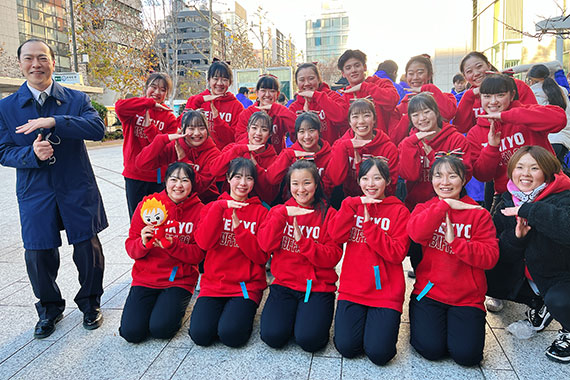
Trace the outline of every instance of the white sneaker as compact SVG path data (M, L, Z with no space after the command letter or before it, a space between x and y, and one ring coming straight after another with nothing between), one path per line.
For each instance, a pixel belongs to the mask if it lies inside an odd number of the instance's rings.
M491 297L486 297L485 305L488 311L493 312L499 312L503 309L504 305L504 304L503 300Z

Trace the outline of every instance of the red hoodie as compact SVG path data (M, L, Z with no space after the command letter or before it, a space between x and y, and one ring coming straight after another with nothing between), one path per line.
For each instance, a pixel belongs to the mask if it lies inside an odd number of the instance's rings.
M284 106L278 103L273 103L271 107L267 112L272 119L273 124L270 142L274 147L277 154L278 154L286 147L285 140L287 131L293 137L295 133L295 126L296 114ZM241 113L238 123L235 129L235 141L247 140L247 126L250 118L253 113L260 111L258 101Z
M223 95L209 102L204 102L204 96L213 94L207 89L201 93L190 97L187 102L185 110L193 110L202 109L206 117L211 136L218 148L221 150L227 145L234 141L235 128L239 120L239 116L243 110L243 106L230 91ZM218 117L214 118L211 109L212 101L218 112Z
M377 119L378 130L382 130L384 133L388 133L388 126L391 115L399 100L399 96L397 91L392 83L389 79L385 79L374 76L370 76L361 83L360 90L353 93L344 94L342 98L345 103L344 108L346 112L342 130L349 130L348 111L351 103L351 99L363 98L370 97L375 106ZM349 85L346 90L351 89Z
M346 103L340 94L331 90L329 86L324 82L319 85L318 90L314 91L313 97L309 101L309 110L316 112L321 122L321 138L332 145L346 130L342 130L342 126L346 126L346 121L348 110ZM297 95L297 99L288 107L294 114L299 111L303 111L305 103L305 98Z
M267 286L265 270L265 266L268 256L260 247L257 240L259 226L265 218L268 212L257 197L247 199L248 206L235 210L238 217L241 221L237 229L233 230L232 225L232 217L233 209L227 208L227 200L234 199L227 193L223 193L217 201L208 204L202 209L201 217L195 237L197 244L203 249L207 251L204 266L204 271L200 285L200 296L217 297L244 297L241 283L243 282L250 299L259 304L264 290Z
M272 208L259 230L258 239L260 245L265 252L273 252L271 267L272 274L276 277L273 283L303 292L307 291L308 280L312 280L310 291L319 292L335 292L338 277L335 271L335 267L342 255L342 247L331 239L328 233L331 220L337 212L329 206L326 217L319 211L296 217L302 236L298 243L294 238L294 217L287 216L286 206L293 206L300 207L292 197L283 205L279 205Z
M176 132L180 123L173 113L156 107L155 99L143 97L134 97L134 98L118 100L115 105L115 111L122 124L123 134L123 159L124 169L122 173L124 177L137 180L149 182L157 182L157 168L148 168L144 167L140 168L135 166L135 159L142 149L150 144L157 134L167 134ZM143 125L147 110L152 123L147 127L143 127ZM161 171L161 180L164 178L165 168L164 166Z
M197 265L204 257L204 253L196 244L194 240L194 233L195 227L199 220L200 212L203 206L195 193L191 193L189 197L176 205L165 192L151 194L164 203L168 211L168 221L174 221L180 224L166 229L167 236L173 236L173 244L167 249L156 247L146 247L142 245L141 232L145 225L140 213L143 202L139 203L132 219L128 237L125 243L127 253L135 262L132 270L133 286L141 286L158 289L173 287L181 287L193 293L198 277L198 270Z
M481 106L480 95L474 95L473 87L465 91L458 105L455 117L453 123L458 131L462 133L467 133L477 122L476 116L485 112ZM533 92L527 84L520 80L514 79L517 87L520 103L525 104L537 104L536 98Z
M412 294L418 296L430 281L433 285L425 297L450 305L476 307L485 311L484 303L487 287L485 271L494 267L499 257L499 250L496 232L491 216L486 209L454 210L444 201L435 196L430 201L417 205L411 215L407 228L410 238L414 241L422 245L423 257L415 271L416 280ZM444 220L447 212L454 227L455 238L450 245L445 240L446 225ZM460 199L464 203L478 205L470 197L466 196Z
M406 256L410 243L406 228L410 214L402 202L395 197L391 196L382 200L382 203L366 205L370 214L371 220L364 223L364 206L361 202L360 197L349 197L344 200L339 211L331 223L329 234L339 243L347 243L344 256L340 278L339 291L339 300L344 300L372 307L390 308L401 313L404 299L405 285L402 262Z
M295 142L292 146L283 150L279 155L272 165L267 168L264 174L266 179L270 184L279 185L282 181L291 165L299 159L306 159L314 161L323 182L324 190L327 195L330 195L333 186L328 177L324 175L325 170L328 166L331 155L331 147L327 141L321 140L322 146L320 150L313 155L302 158L297 158L295 155L295 151L305 151L299 142Z
M267 181L265 174L265 169L271 165L277 157L274 149L271 144L266 144L266 149L262 152L250 152L245 140L240 143L232 143L224 148L220 156L213 161L210 168L212 174L216 177L225 176L230 164L231 160L238 157L244 157L248 159L254 158L255 159L258 176L251 195L257 196L263 201L269 204L275 199L279 191L279 185L272 184ZM222 187L222 191L227 191L229 187L227 180Z
M194 189L193 189L204 203L216 199L219 193L214 183L215 178L210 169L211 164L221 153L209 136L199 147L190 147L183 138L177 140L170 141L168 135L161 135L156 137L150 145L144 148L136 158L136 163L137 167L149 167L154 168L166 165L178 161L186 162L192 165L196 174ZM178 160L175 144L178 141L180 145L186 154L182 160Z
M406 94L396 108L391 117L389 129L389 136L396 145L399 145L402 140L408 136L408 130L410 123L408 115L408 104L412 97L410 94ZM455 95L448 93L444 93L436 86L432 84L426 84L421 87L421 92L430 92L433 96L438 106L441 115L445 122L448 122L454 118L457 108Z
M507 191L506 185L508 181L507 174L507 164L512 155L521 147L527 145L539 145L554 153L548 138L548 134L558 132L566 126L566 112L558 106L524 105L517 101L513 101L507 111L501 112L501 121L495 121L495 129L501 132L501 144L497 147L488 146L489 121L484 118L478 118L477 123L467 134L467 139L471 145L473 161L473 174L476 179L483 182L494 180L495 192L500 193Z
M326 180L331 182L334 187L343 184L343 187L345 196L352 196L363 195L357 180L360 164L355 164L354 157L354 150L351 139L355 137L352 130L348 130L333 146L330 160L324 176L329 178ZM385 133L377 129L376 135L372 141L363 147L358 149L363 161L368 155L384 157L388 160L391 182L386 191L387 195L394 195L398 177L398 151L396 147Z
M406 180L407 194L405 202L407 207L412 210L417 203L425 202L435 196L432 185L429 179L429 172L438 152L443 152L445 153L458 150L464 153L460 156L466 168L466 179L468 182L472 175L471 154L471 150L470 145L467 140L462 134L458 133L454 127L444 122L441 130L430 140L422 140L433 150L427 155L420 140L416 136L417 129L412 129L410 136L403 140L399 146L399 173L402 178Z

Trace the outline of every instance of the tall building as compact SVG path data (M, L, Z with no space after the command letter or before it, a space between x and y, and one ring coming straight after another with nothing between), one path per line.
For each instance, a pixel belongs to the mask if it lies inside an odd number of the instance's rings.
M556 59L557 41L563 58L564 69L568 70L570 61L570 41L559 39L553 35L544 35L539 38L533 37L537 32L537 23L549 18L563 15L557 1L550 2L530 0L472 0L473 5L472 20L472 39L473 49L484 53L495 67L500 70L521 64L548 62Z
M274 35L272 38L272 63L275 65L290 66L294 67L296 63L296 51L295 46L290 36L288 37L283 34L279 29L275 28Z
M68 0L0 0L0 14L2 18L0 26L0 97L16 91L24 80L17 65L17 49L20 44L30 38L37 38L43 40L53 48L55 55L55 72L70 72L72 67L69 26L70 22L70 16ZM90 93L102 93L102 88L63 83L70 87Z
M173 9L173 13L167 21L165 33L159 37L163 51L164 57L172 63L177 63L179 68L179 75L184 76L188 69L203 71L207 70L210 63L210 52L212 49L212 58L221 58L222 39L220 35L220 30L223 24L219 15L214 12L212 15L213 22L214 36L210 44L209 31L209 23L210 11L206 9L199 9L186 7L183 3L180 7ZM173 24L170 20L174 20Z
M331 2L333 6L327 2L323 2L321 14L313 18L306 20L306 61L325 61L338 58L346 48L349 30L349 18L347 12L340 8L337 2Z
M3 43L2 47L9 56L16 56L17 47L28 38L36 38L44 40L53 48L55 53L56 71L70 71L71 67L68 22L68 6L66 0L0 0L0 12L3 16L0 25L0 38Z

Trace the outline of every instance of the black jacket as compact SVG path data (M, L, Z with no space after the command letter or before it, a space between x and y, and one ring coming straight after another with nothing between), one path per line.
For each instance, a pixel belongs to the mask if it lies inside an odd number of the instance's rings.
M554 284L563 281L570 281L570 179L561 173L544 191L534 202L522 205L518 212L519 217L526 218L531 229L525 237L520 239L515 236L516 217L505 217L500 211L505 208L514 206L510 192L504 193L501 197L493 219L496 227L499 240L500 256L499 262L495 268L487 272L489 290L487 294L499 298L515 300L526 282L524 271L525 265L542 295Z

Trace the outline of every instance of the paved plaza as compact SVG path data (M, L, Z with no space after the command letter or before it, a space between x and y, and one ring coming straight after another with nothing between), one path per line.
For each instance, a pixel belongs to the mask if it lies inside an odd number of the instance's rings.
M530 340L518 340L504 328L523 316L525 308L509 302L501 314L488 314L484 359L479 367L464 368L449 360L430 362L420 357L410 346L407 303L404 307L396 357L385 367L377 367L365 357L343 360L330 342L326 349L314 354L307 353L291 342L283 350L275 350L265 345L259 338L259 318L262 307L258 309L252 336L247 346L239 349L228 348L219 343L207 348L196 346L187 335L190 312L195 301L193 297L182 328L176 337L168 341L152 340L136 345L127 343L117 334L120 318L131 280L132 261L125 252L124 245L129 225L123 180L121 146L100 147L94 146L89 151L110 225L100 236L106 260L102 306L104 322L101 328L93 331L84 330L81 315L72 299L78 289L77 272L72 260L70 247L65 245L60 249L61 261L58 283L67 302L66 311L54 334L43 340L33 339L33 328L37 320L34 297L26 274L15 191L15 169L0 167L0 223L2 235L0 239L0 379L207 379L300 379L321 380L356 379L570 379L570 366L549 361L544 354L546 347L555 339L559 324L554 322L546 330ZM407 279L408 295L413 281ZM407 259L404 266L410 267Z

